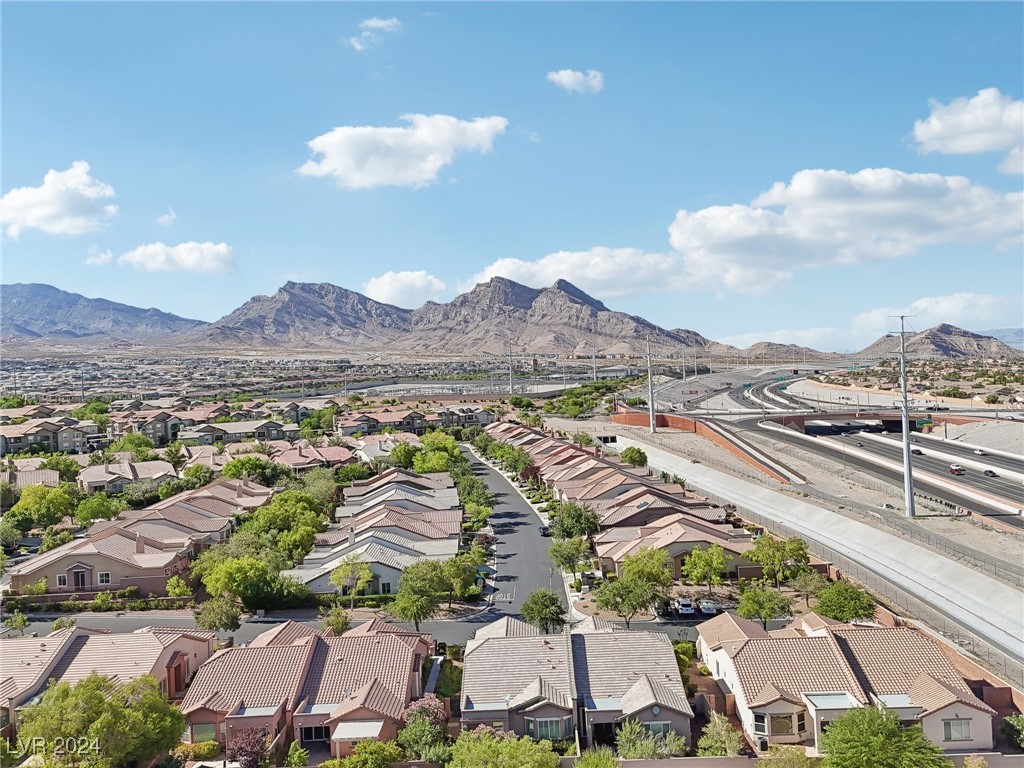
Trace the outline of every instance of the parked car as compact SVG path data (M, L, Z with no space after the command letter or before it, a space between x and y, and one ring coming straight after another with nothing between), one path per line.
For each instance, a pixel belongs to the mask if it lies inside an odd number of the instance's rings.
M924 455L924 454L923 450L916 448L912 449L911 450L911 454L916 455Z
M1000 476L994 471L990 469L985 469L983 475L987 477L995 478Z
M552 534L549 526L545 526L541 525L543 526L539 526L539 532L542 537L548 537Z
M960 465L955 463L950 465L949 470L951 474L956 475L965 475L966 473L965 469Z
M988 454L982 449L975 449L971 452L975 455L982 456L984 456Z
M718 613L720 606L710 599L703 599L699 601L698 606L702 615L714 615Z
M682 598L676 600L675 607L677 612L681 615L695 615L695 608L693 603L690 599Z

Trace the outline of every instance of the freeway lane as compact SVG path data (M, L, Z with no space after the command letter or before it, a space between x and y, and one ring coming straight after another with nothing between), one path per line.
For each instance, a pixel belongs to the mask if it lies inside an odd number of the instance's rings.
M982 471L968 467L965 475L954 476L949 474L950 461L929 455L928 447L913 443L911 448L923 450L924 455L912 455L912 467L940 475L949 475L949 481L991 494L1018 504L1024 504L1024 495L1020 484L1004 477L992 478L985 477ZM841 443L845 442L847 447L855 447L859 450L897 462L902 462L902 445L895 441L887 441L888 445L873 439L859 439L859 435L842 436L818 438L842 447ZM979 459L984 457L971 457Z

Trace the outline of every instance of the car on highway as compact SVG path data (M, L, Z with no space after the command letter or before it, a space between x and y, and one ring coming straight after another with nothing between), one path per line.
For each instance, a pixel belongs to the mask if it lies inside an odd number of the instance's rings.
M950 465L949 472L954 475L965 475L966 473L965 469L960 465L955 463Z
M975 449L971 452L975 455L981 456L985 456L988 454L982 449Z
M709 599L703 599L698 602L698 607L702 615L711 616L716 615L720 609L720 605Z
M990 469L983 470L983 474L985 477L996 478L1000 476L994 471Z
M915 449L911 449L911 454L916 455L924 455L924 451L918 448L913 448Z

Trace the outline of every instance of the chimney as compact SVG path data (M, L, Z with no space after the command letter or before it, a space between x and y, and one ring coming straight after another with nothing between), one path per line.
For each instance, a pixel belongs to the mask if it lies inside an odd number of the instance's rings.
M236 487L235 495L236 499L241 499L243 495L242 491L242 487L238 484Z
M136 554L142 554L145 550L145 546L143 538L138 534L136 534Z
M348 530L348 545L350 546L354 544L355 540L355 534L354 527L350 526Z

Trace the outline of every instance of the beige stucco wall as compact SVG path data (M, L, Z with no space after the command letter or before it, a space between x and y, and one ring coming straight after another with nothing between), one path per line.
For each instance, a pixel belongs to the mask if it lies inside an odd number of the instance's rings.
M962 704L955 704L924 717L921 722L926 736L928 740L944 749L952 751L979 750L991 749L993 745L992 720L990 715ZM951 719L970 719L971 741L945 741L943 721Z
M168 575L164 575L164 569L142 569L98 553L87 553L69 552L66 556L27 573L11 573L11 590L21 592L26 585L36 583L45 576L47 582L47 590L51 593L75 593L74 570L83 570L86 575L85 586L77 589L82 592L107 590L114 591L133 585L138 586L143 594L153 593L159 595L165 595ZM98 584L100 572L110 572L110 584ZM57 574L67 574L67 587L57 587ZM76 568L75 563L82 563L91 566L92 570ZM172 563L169 569L170 574L174 574L176 565Z

